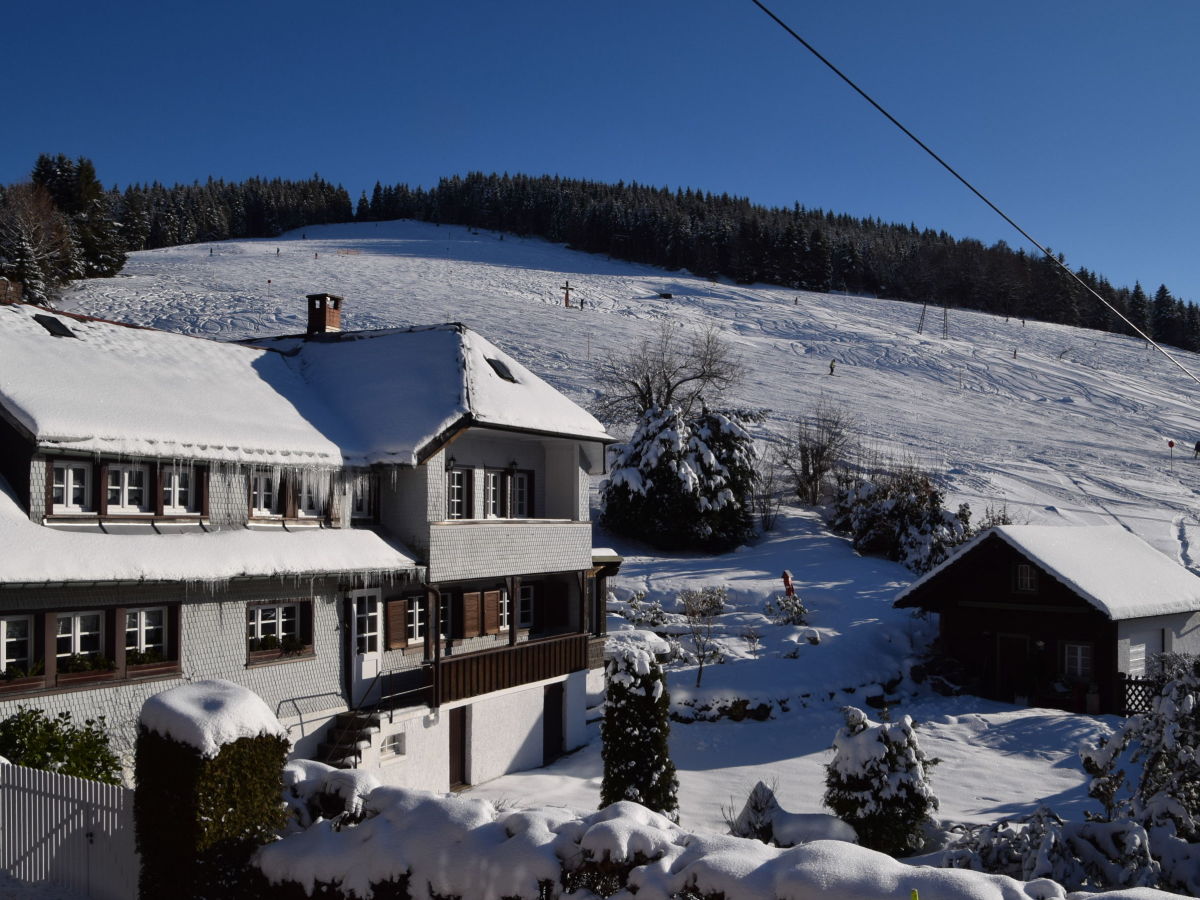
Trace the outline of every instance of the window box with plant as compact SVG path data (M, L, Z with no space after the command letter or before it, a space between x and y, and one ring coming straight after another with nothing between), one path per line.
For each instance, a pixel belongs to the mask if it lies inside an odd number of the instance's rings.
M60 686L67 685L74 685L113 680L115 676L115 665L112 660L98 653L84 654L74 653L57 658L56 684Z
M45 685L44 666L41 661L36 661L26 667L14 664L10 664L0 675L0 694L9 693L18 693L41 688Z
M293 602L295 603L254 605L247 607L247 665L290 659L307 658L314 655L311 636L311 601Z

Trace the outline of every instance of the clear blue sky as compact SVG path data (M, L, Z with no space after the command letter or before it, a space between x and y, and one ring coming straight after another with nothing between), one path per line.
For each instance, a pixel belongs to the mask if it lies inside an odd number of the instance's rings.
M5 122L0 144L0 183L25 180L39 152L90 157L105 185L321 174L357 195L375 182L432 185L440 176L479 170L632 181L737 194L766 205L803 205L946 230L956 236L1023 245L1020 237L746 0L490 0L314 3L304 0L56 2L23 2L5 9L1 61ZM841 0L837 3L774 0L768 5L1042 242L1120 285L1166 283L1176 295L1200 303L1197 209L1200 205L1200 4L1193 0L1004 0Z

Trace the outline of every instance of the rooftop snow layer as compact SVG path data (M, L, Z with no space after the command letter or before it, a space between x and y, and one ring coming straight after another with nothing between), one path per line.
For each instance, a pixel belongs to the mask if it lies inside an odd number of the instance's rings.
M0 306L0 404L44 447L87 453L277 464L337 465L388 462L412 464L456 423L519 429L603 442L611 440L596 419L498 348L460 325L330 335L317 340L294 338L266 339L257 346L225 343L77 317L25 305Z
M947 560L899 593L896 598L897 603L994 534L1086 600L1112 620L1119 620L1200 610L1200 577L1155 549L1140 538L1120 526L1062 526L1006 525L990 529L966 544Z
M83 452L155 457L283 463L341 464L337 434L325 434L287 398L302 395L305 386L279 355L247 347L64 315L25 305L0 306L0 401L19 423L33 433L39 445ZM63 323L75 337L54 336L35 316Z
M611 440L598 420L487 340L461 325L334 334L322 339L284 338L257 343L280 351L324 405L357 427L353 445L343 445L343 453L372 462L416 463L433 442L466 417L479 426L514 428L604 442Z
M272 735L287 739L288 733L260 696L248 689L221 679L210 679L186 684L153 695L144 702L138 721L150 731L196 748L203 757L211 758L217 755L223 746L245 737Z
M33 523L20 507L7 481L0 479L0 583L32 584L84 581L162 581L211 582L240 577L304 576L330 572L382 572L413 569L415 562L407 550L365 529L307 529L295 532L234 529L212 533L119 535L59 531Z

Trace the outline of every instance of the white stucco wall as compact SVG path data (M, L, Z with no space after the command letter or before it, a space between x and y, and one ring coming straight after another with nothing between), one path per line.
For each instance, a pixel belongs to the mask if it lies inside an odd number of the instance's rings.
M544 685L551 682L540 682L511 692L500 692L472 702L467 715L467 738L468 744L467 775L469 783L478 784L510 772L536 768L542 765L543 747L542 717L544 698Z
M1171 652L1189 654L1200 654L1200 613L1183 613L1172 615L1123 620L1117 622L1117 638L1118 670L1129 674L1131 663L1131 647L1143 646L1147 658L1158 652Z
M436 712L422 708L396 715L390 723L385 716L379 733L373 736L371 747L365 750L363 756L363 768L369 770L383 783L388 785L444 792L449 789L449 731L447 709ZM387 738L398 732L404 733L405 752L403 756L382 756L381 750Z

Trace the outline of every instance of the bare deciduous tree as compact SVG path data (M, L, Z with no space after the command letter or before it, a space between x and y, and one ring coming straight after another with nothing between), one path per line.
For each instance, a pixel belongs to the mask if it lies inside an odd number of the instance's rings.
M596 377L600 391L595 411L602 420L613 423L634 421L646 410L652 407L679 406L685 419L702 396L711 403L741 379L744 369L734 350L714 326L685 337L678 327L663 322L655 336L645 338L625 351L611 353L599 362Z
M845 408L823 397L817 403L811 415L798 423L792 437L786 440L781 459L795 487L798 498L803 502L814 505L820 501L822 482L853 446L854 419Z
M26 298L35 302L45 301L54 289L71 278L79 276L76 252L68 219L57 210L49 194L44 188L26 183L10 186L0 194L0 270L24 284Z

